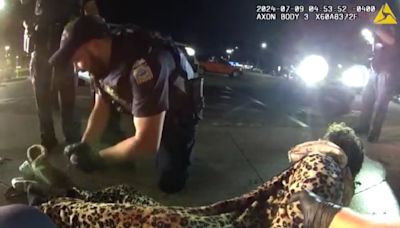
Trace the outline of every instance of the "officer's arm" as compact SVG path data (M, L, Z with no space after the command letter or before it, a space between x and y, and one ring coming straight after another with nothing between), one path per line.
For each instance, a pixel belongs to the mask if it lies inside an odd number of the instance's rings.
M101 151L100 150L100 154L103 158L108 159L114 160L133 159L139 156L156 153L159 148L161 140L163 126L165 115L165 111L158 114L152 116L146 117L135 117L133 119L136 131L135 136L129 138L121 142L114 146Z
M96 99L95 104L89 117L86 129L84 133L81 141L89 144L93 144L99 139L102 134L103 133L108 121L109 117L110 108L109 105L100 94L96 94Z
M99 11L95 0L84 0L83 9L85 15L99 15Z

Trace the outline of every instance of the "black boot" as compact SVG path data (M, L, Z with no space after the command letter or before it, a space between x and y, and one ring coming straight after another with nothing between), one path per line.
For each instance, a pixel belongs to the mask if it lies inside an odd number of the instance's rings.
M176 193L180 191L185 187L187 179L188 179L188 175L187 171L183 171L179 172L176 170L171 170L162 173L158 183L159 188L164 192L170 194Z
M58 140L54 137L44 137L46 138L42 138L41 142L41 146L42 144L46 149L49 152L53 149L58 145Z

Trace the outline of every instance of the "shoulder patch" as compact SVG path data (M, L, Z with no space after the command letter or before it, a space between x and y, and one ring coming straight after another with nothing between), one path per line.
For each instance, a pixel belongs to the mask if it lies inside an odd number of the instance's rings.
M144 59L140 59L133 65L131 73L133 78L136 82L139 85L149 81L153 79L153 74L151 69L148 65L146 61Z

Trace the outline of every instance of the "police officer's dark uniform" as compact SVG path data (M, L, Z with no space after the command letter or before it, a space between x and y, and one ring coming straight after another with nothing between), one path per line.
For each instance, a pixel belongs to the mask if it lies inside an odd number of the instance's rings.
M195 131L203 109L202 78L198 78L182 51L175 47L172 41L163 39L157 35L140 29L121 28L113 31L107 30L112 39L112 48L109 73L106 77L95 79L96 90L106 101L111 103L120 110L136 117L143 117L152 116L166 111L160 149L157 154L156 165L159 172L159 187L166 192L175 192L181 190L186 181L188 167L190 163L190 157L195 141ZM78 34L82 31L75 30L71 33ZM96 26L85 26L93 28Z
M35 0L34 13L29 22L29 29L31 37L31 42L34 46L31 61L30 72L34 88L40 124L41 142L44 146L50 149L57 144L53 123L52 112L52 104L54 100L53 96L58 93L52 93L53 79L56 90L59 92L61 109L62 127L65 138L67 142L74 142L80 140L80 123L75 115L75 79L72 65L59 66L55 68L51 67L48 61L49 57L59 48L60 40L63 29L66 23L71 19L80 15L80 11L82 7L87 1L75 0ZM21 3L25 3L28 1L24 0ZM52 77L53 73L55 77Z
M364 89L362 100L362 112L360 117L359 124L356 130L359 133L368 133L368 141L373 142L378 140L380 136L382 127L385 120L389 104L395 94L399 92L400 84L398 61L400 57L399 44L400 40L398 34L394 27L387 26L382 28L392 35L396 40L395 46L391 47L387 45L376 36L375 39L375 44L374 57L372 61L369 81Z

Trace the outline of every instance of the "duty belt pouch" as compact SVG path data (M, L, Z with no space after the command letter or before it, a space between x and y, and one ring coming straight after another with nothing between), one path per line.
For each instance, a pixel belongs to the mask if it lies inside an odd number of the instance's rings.
M186 80L186 90L192 101L191 103L194 112L194 116L196 120L200 120L203 119L203 111L205 107L204 93L203 92L204 78L200 77L190 80Z

